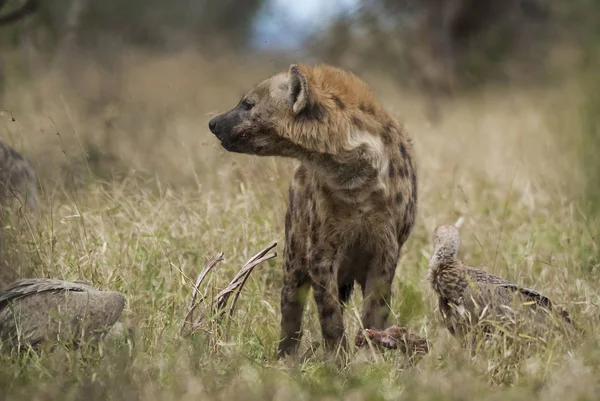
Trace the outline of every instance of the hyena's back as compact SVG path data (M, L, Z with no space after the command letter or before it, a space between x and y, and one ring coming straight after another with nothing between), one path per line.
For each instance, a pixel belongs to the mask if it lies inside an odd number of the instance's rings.
M22 199L30 209L34 209L37 201L37 190L36 175L34 170L30 163L18 152L13 148L4 142L0 140L0 204L6 205L11 198L18 197Z

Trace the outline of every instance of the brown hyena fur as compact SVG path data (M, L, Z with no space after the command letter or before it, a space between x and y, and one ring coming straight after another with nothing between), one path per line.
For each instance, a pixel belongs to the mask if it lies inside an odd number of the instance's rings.
M388 316L392 282L402 247L414 226L417 204L417 188L416 167L411 140L402 126L384 110L365 83L353 74L331 66L292 65L287 73L280 73L262 82L248 92L234 109L211 119L209 127L227 151L256 155L290 157L299 160L289 192L289 204L285 221L284 280L281 298L281 336L278 355L295 354L301 337L301 321L308 288L312 287L318 310L324 345L328 352L345 343L343 316L343 305L350 297L355 281L361 286L364 298L361 322L365 328L383 329Z
M23 200L25 205L31 210L35 209L37 193L36 173L28 161L18 152L7 144L0 140L0 206L7 206L15 198L19 198Z

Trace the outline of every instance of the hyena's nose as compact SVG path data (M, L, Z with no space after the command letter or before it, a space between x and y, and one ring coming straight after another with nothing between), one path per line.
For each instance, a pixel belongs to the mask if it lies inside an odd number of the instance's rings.
M210 120L208 124L210 131L215 134L216 132L217 125L216 118L214 118Z

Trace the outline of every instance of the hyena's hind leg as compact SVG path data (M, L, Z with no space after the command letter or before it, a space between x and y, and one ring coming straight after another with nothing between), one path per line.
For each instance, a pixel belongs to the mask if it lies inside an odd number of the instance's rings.
M364 328L369 329L376 329L380 330L385 329L385 325L390 312L391 290L399 255L398 247L392 245L391 249L385 249L381 253L374 255L368 269L363 292L364 300L362 314L362 323Z

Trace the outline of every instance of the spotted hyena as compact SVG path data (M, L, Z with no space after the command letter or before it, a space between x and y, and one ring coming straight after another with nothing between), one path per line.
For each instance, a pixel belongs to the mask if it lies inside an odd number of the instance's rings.
M314 66L293 64L287 73L280 73L260 83L246 94L235 108L212 119L208 126L227 151L264 156L280 156L298 159L289 193L289 203L285 221L284 279L281 297L281 334L278 356L295 354L301 337L301 321L308 288L312 287L318 310L324 346L329 352L344 344L343 305L350 297L355 281L360 285L364 298L361 322L365 328L383 329L388 316L391 288L401 249L414 226L417 204L417 188L416 167L411 140L402 126L384 110L367 85L354 74L328 65Z
M24 202L30 209L34 209L36 204L37 189L36 176L35 172L31 165L21 154L4 142L0 140L0 205L7 205L12 199L17 198L24 200Z

